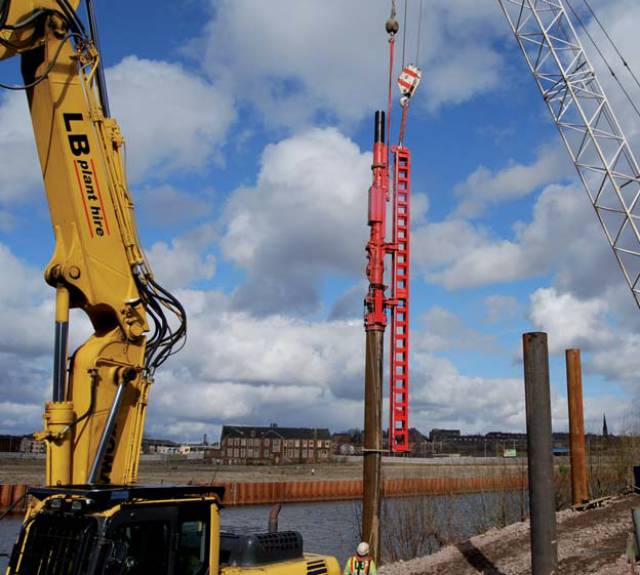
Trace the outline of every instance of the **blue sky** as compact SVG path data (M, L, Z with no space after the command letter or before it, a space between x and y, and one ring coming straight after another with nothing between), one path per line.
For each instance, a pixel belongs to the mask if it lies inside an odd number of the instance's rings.
M157 2L115 0L97 5L112 110L126 136L129 175L144 243L159 281L177 292L190 316L189 344L158 375L149 406L148 434L183 439L214 436L224 423L330 426L334 431L362 425L364 256L373 110L385 106L386 40L384 25L390 8L388 1L191 0L158 8ZM615 431L627 430L637 415L631 406L636 394L638 314L631 297L498 6L494 0L424 0L420 61L424 81L412 105L407 141L413 153L412 424L423 430L453 426L469 432L525 428L520 335L527 330L550 333L554 424L559 430L567 427L563 349L575 346L583 348L587 426L598 430L604 412ZM38 430L42 405L50 393L52 295L40 277L53 245L24 94L2 93L0 105L0 255L6 274L0 297L2 319L0 433L24 433ZM640 53L633 40L640 9L633 0L594 3L632 65L640 70ZM419 1L408 0L408 54L414 54ZM633 143L639 143L637 127L617 94L610 95ZM1 65L4 80L17 81L15 61ZM74 343L86 336L87 326L77 312Z

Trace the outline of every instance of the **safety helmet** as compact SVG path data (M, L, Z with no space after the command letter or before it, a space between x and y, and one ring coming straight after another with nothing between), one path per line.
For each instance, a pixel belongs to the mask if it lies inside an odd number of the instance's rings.
M369 547L368 543L364 542L361 542L357 547L357 555L363 557L367 556L369 552Z

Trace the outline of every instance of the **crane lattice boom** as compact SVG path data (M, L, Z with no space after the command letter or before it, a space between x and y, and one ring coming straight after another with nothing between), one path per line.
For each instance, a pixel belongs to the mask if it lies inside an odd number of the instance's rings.
M640 307L640 236L638 228L640 220L640 169L632 151L561 0L498 0L506 16L590 198L607 237L637 303Z

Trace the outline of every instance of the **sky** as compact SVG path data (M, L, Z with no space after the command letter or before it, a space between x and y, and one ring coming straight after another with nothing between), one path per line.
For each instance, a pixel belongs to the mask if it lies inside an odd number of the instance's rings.
M374 111L385 106L388 50L384 24L391 6L387 0L188 0L178 3L114 0L96 3L111 109L126 138L129 185L135 201L142 240L158 281L175 292L188 310L187 347L162 367L150 392L146 435L183 440L216 437L224 424L318 426L337 431L362 426L364 353L363 306L367 207ZM549 337L554 429L567 430L564 349L582 349L586 427L598 432L605 412L610 431L630 431L637 417L640 315L496 0L424 0L421 17L418 0L408 0L405 62L419 62L424 79L412 102L406 140L413 159L410 425L426 432L433 428L457 428L467 433L525 430L522 333L545 330ZM53 340L53 293L41 277L54 245L24 92L0 92L0 371L0 433L30 433L40 429L43 404L50 398ZM640 15L637 0L591 0L632 67L640 73L640 49L635 41ZM640 145L637 121L603 69L602 82L634 147ZM81 310L72 313L72 343L77 346L90 332ZM17 61L0 63L0 80L17 81ZM595 24L585 15L587 26L600 41Z

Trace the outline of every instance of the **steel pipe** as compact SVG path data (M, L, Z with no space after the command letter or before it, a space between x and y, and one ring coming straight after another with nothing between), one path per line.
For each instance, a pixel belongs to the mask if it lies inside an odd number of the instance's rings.
M363 540L369 543L372 557L379 563L380 545L380 522L382 491L381 471L382 451L382 390L383 368L383 345L384 331L367 331L366 337L365 390L364 448L363 477Z
M582 383L581 357L579 349L570 349L565 351L566 362L569 422L572 499L573 505L579 505L589 500L586 464Z
M525 333L523 337L525 395L528 452L528 462L532 575L553 575L557 565L557 549L552 431L547 333Z

